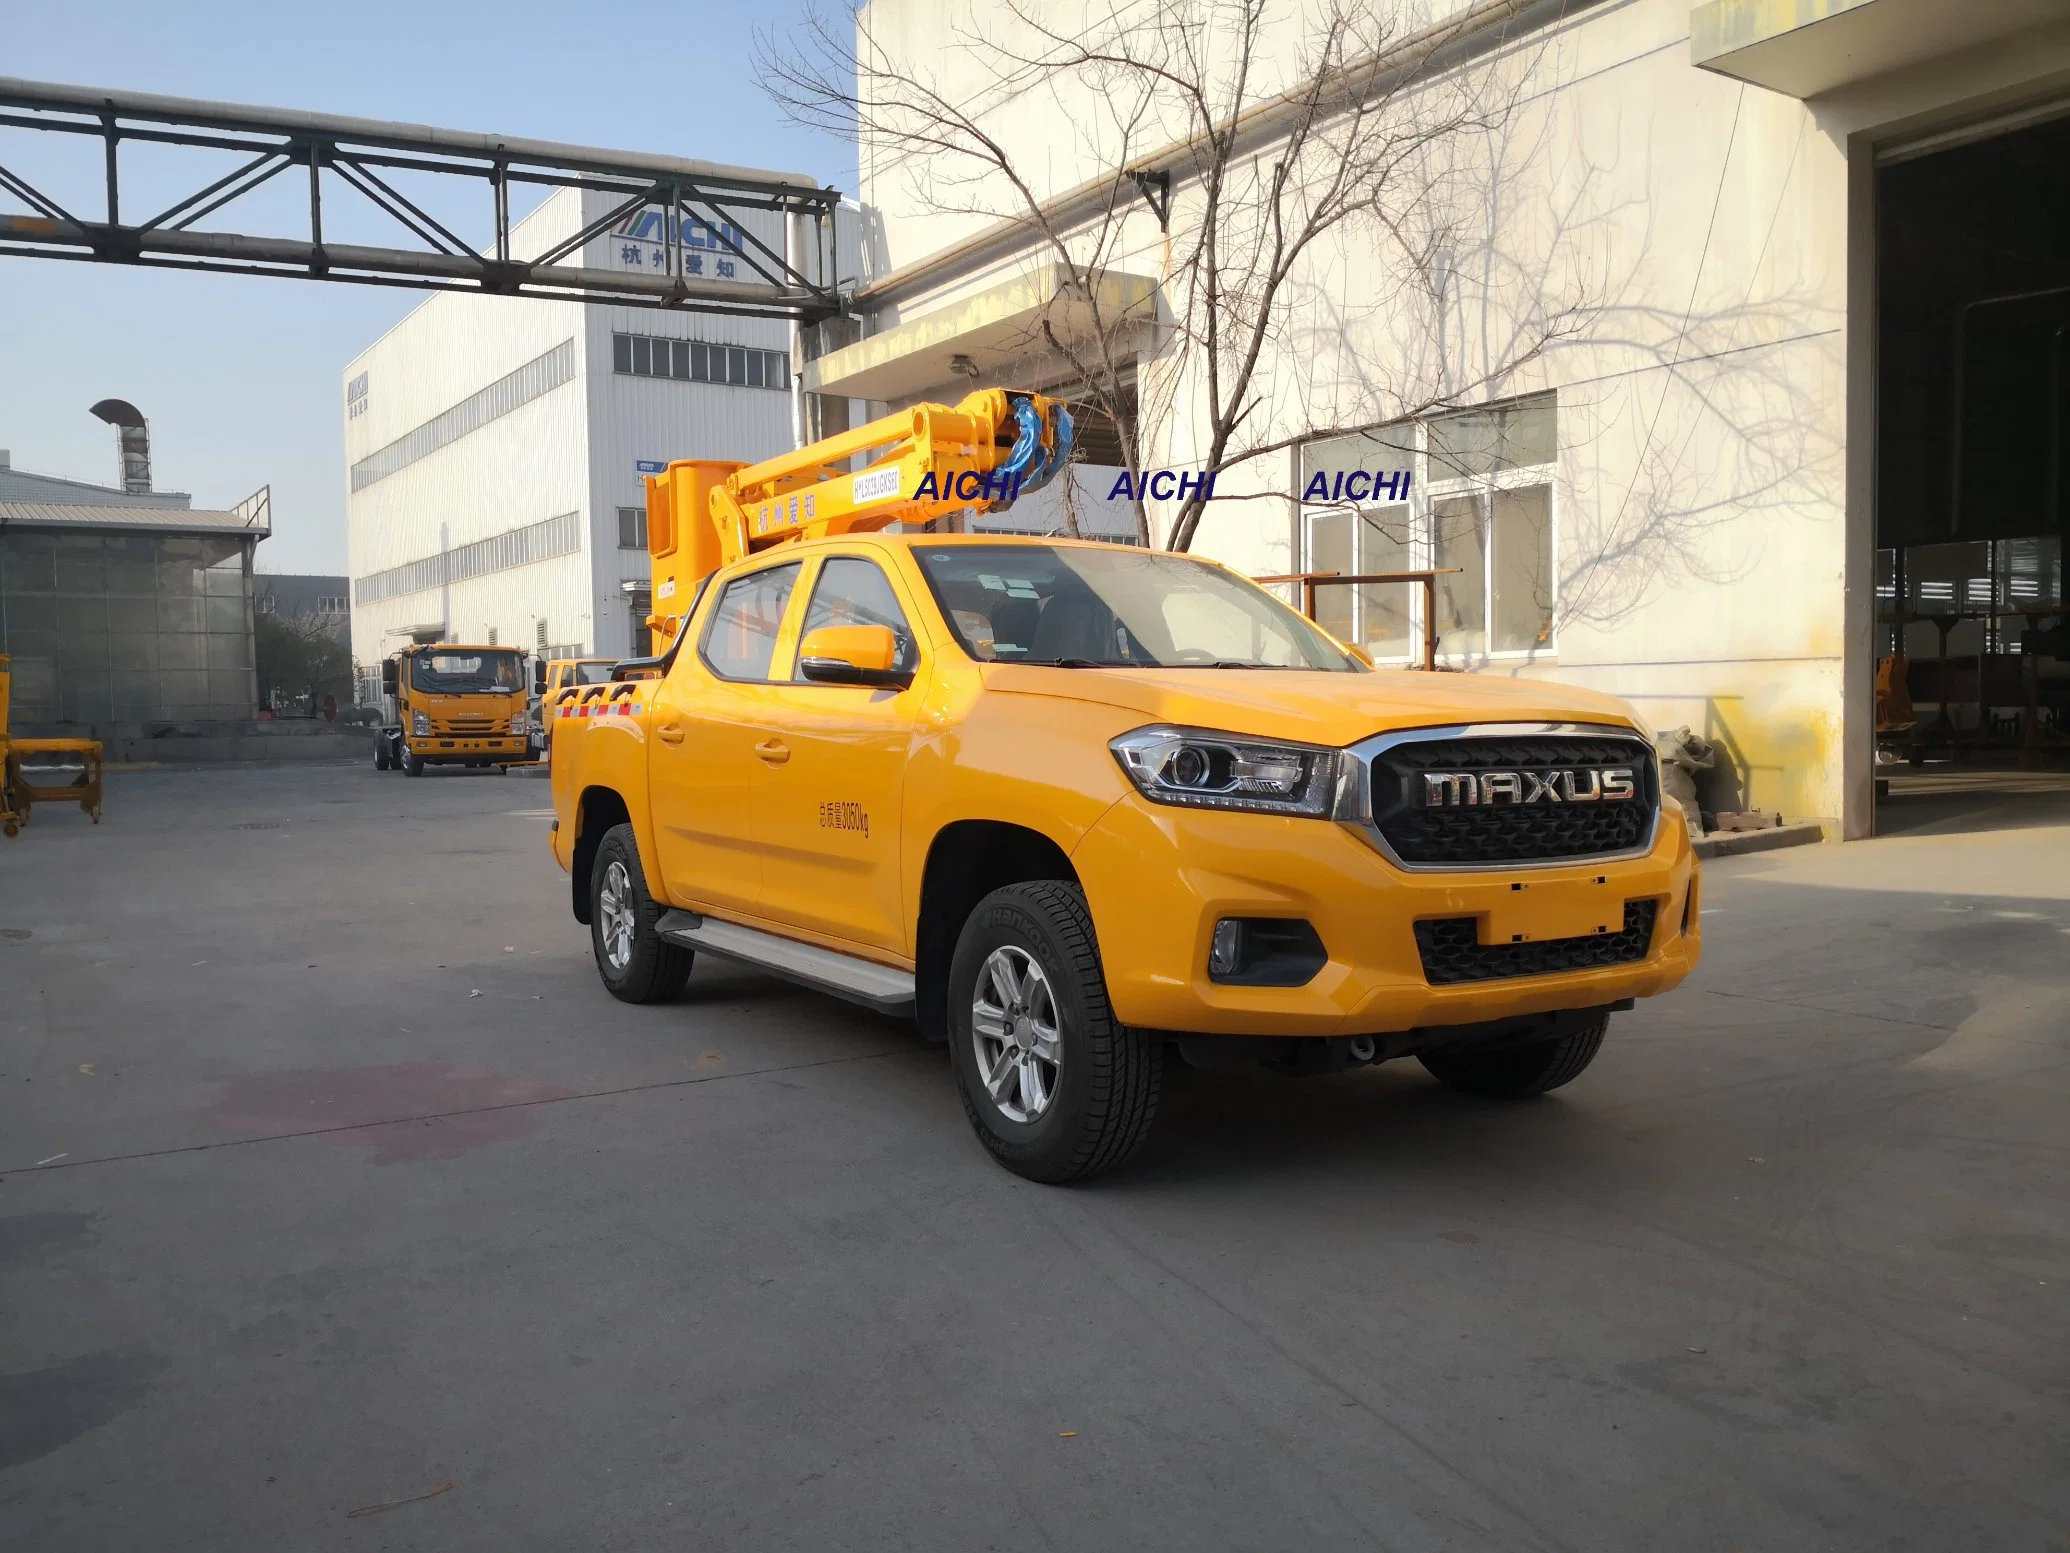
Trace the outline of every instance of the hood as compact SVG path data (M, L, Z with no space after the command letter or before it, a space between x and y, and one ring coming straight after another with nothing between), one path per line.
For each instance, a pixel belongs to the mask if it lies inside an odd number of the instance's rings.
M1083 669L993 664L984 671L988 691L1062 698L1115 707L1140 714L1145 721L1202 727L1257 737L1342 747L1376 733L1405 728L1479 722L1591 722L1633 727L1646 737L1631 708L1617 697L1564 684L1453 673L1395 670L1349 673L1278 670L1218 670L1201 668Z

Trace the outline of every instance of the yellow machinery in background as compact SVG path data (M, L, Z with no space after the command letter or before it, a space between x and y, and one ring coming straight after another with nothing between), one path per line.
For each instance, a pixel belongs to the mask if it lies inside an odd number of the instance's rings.
M11 707L11 663L8 656L0 654L0 835L17 836L36 802L77 802L97 825L101 816L103 789L102 746L98 740L67 738L15 739L8 730ZM63 781L46 781L44 763L55 757Z
M705 576L746 555L791 540L884 529L893 523L920 524L960 512L1002 509L1045 484L1063 468L1072 447L1073 421L1064 403L1017 390L989 389L971 393L953 408L924 403L753 465L707 460L680 460L647 481L653 612L648 621L659 653L673 640ZM860 472L850 467L857 454L870 460Z

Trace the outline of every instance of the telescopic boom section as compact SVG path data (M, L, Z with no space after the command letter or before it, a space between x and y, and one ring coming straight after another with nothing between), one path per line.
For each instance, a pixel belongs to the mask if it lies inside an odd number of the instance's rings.
M703 577L752 553L806 539L882 529L894 523L920 524L960 512L997 512L1050 481L1069 459L1074 427L1063 403L1016 390L992 389L972 393L957 405L920 404L757 464L681 459L647 481L648 531L652 567L653 613L648 622L659 642L672 639ZM870 460L859 472L852 465L858 454Z

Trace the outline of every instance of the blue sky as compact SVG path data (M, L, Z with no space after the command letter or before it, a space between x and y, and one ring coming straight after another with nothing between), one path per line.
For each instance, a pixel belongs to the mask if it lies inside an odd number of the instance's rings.
M853 193L853 154L839 143L792 127L751 76L752 29L785 24L802 0L661 5L634 0L578 7L470 0L357 0L341 5L119 4L10 6L0 72L16 77L290 107L670 154L805 173ZM0 256L0 441L19 469L113 483L114 432L86 412L104 396L131 399L151 421L156 484L192 492L198 506L226 506L271 483L275 534L257 553L261 571L343 572L345 564L340 368L423 294L284 279L195 275ZM54 137L0 129L0 165L51 173ZM227 228L234 205L205 224Z

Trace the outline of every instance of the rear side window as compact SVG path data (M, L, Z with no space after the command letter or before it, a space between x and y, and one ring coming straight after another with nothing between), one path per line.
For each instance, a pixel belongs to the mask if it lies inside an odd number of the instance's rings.
M800 570L800 563L795 562L741 576L724 585L705 635L702 653L705 662L719 677L732 680L768 680L782 620Z

